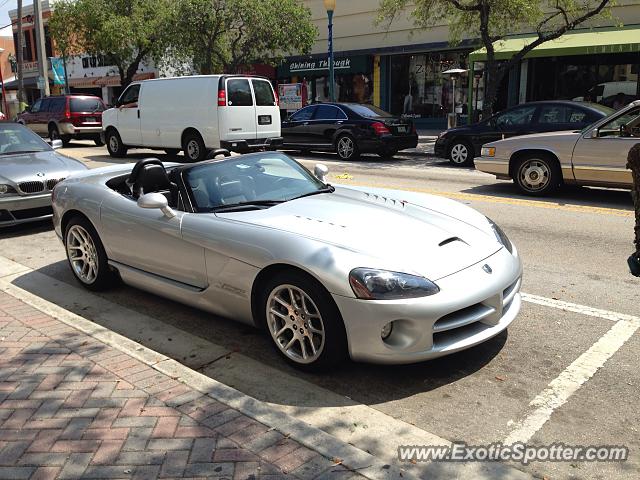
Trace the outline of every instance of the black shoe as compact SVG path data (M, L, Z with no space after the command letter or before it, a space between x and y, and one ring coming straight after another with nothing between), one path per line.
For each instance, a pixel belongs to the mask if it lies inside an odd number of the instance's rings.
M640 255L639 257L637 253L633 253L628 259L628 263L630 270L631 274L637 277L640 277Z

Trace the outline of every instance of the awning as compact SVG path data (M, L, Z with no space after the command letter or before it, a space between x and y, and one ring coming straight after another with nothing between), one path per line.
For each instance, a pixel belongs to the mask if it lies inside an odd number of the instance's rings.
M26 88L33 88L37 87L37 77L28 77L23 79L23 86ZM14 79L15 80L4 82L4 86L6 90L18 90L18 81Z
M619 53L640 52L640 26L632 26L578 30L569 32L557 39L543 43L527 54L524 58L533 58L559 56ZM537 35L528 34L511 37L495 42L496 59L501 60L509 59L516 53L536 39ZM486 61L486 49L482 48L473 52L469 56L469 62Z
M109 75L111 76L91 77L69 78L69 87L80 88L98 88L106 86L121 86L120 75ZM133 81L140 81L155 78L155 74L152 72L147 72L143 73L134 74Z

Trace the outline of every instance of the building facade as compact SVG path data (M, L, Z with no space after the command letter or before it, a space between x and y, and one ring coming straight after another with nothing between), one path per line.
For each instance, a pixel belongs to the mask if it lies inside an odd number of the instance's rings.
M119 74L116 67L104 56L93 56L85 54L80 54L66 58L66 69L68 86L70 93L98 95L108 104L112 104L122 90ZM33 4L23 6L22 34L23 38L23 81L26 97L25 101L31 104L41 95L37 85L37 81L39 74L39 65L37 59L35 26L33 20ZM45 37L45 47L47 59L61 56L49 34L48 21L55 7L56 0L41 0ZM141 80L159 77L157 67L151 63L142 63L133 80ZM48 78L52 95L64 92L64 85L55 85L50 59L48 61ZM14 46L17 44L18 31L17 22L17 10L10 10L9 14L13 27ZM17 81L12 81L6 87L11 90L17 90Z
M450 45L448 25L441 25L428 29L415 29L408 15L401 15L391 23L375 24L379 0L338 1L334 17L334 41L336 81L336 97L342 101L370 102L392 113L412 118L423 127L441 128L445 126L447 113L455 111L465 119L477 115L483 101L482 54L470 55L478 49L479 42L473 38L466 38L456 45ZM511 71L503 81L495 108L499 109L526 101L554 98L583 98L604 99L597 91L614 89L619 86L631 92L630 83L623 85L616 82L632 82L636 79L640 57L631 47L622 52L609 52L599 39L597 44L584 46L594 54L571 58L555 51L553 56L527 59ZM322 0L303 0L311 10L319 35L310 55L289 58L278 69L278 82L302 82L307 84L308 102L328 100L327 17ZM602 29L604 33L618 29L613 26L623 22L631 38L640 38L640 0L622 0L614 7L612 20L602 20L594 30ZM443 72L453 69L466 70L460 75L453 76ZM586 43L596 39L584 37Z

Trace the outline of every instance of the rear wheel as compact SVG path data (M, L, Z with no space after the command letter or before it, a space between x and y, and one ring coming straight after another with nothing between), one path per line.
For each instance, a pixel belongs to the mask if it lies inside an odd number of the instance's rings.
M344 134L337 138L336 145L336 152L341 160L350 160L359 157L359 150L354 138L349 135Z
M467 166L473 163L474 154L472 146L467 142L463 140L455 140L450 147L448 157L450 161L453 165L460 166Z
M113 285L115 280L115 275L109 267L107 256L99 236L91 223L86 218L78 216L71 219L65 229L64 242L69 264L76 279L87 289L97 291L106 289Z
M303 274L296 272L285 272L272 277L265 286L261 303L264 321L277 351L286 361L300 369L317 371L327 369L344 360L347 355L347 342L343 321L339 311L332 298L320 284Z
M100 136L101 135L98 135L93 139L96 146L101 147L105 145L105 144L102 140Z
M555 158L544 154L530 154L521 158L516 162L514 170L514 181L519 190L527 195L542 196L550 194L558 188L562 182L562 174L558 163Z
M126 156L128 148L123 144L120 136L116 130L111 129L106 132L106 138L107 148L110 155L118 158Z
M48 132L49 134L49 138L51 141L56 140L58 139L62 141L64 147L65 146L66 147L69 143L71 138L67 135L61 135L56 125L51 125Z
M193 162L198 162L203 160L206 158L207 152L204 142L201 136L198 133L192 132L185 135L183 141L183 147L182 149L188 161Z

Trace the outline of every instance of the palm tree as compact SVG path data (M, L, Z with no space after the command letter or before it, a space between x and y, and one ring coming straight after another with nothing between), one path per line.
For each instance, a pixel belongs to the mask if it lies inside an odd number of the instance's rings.
M634 184L632 193L635 209L635 225L634 232L635 236L634 240L635 248L635 252L629 257L628 262L631 273L635 276L640 277L640 142L629 150L627 168L631 169Z

